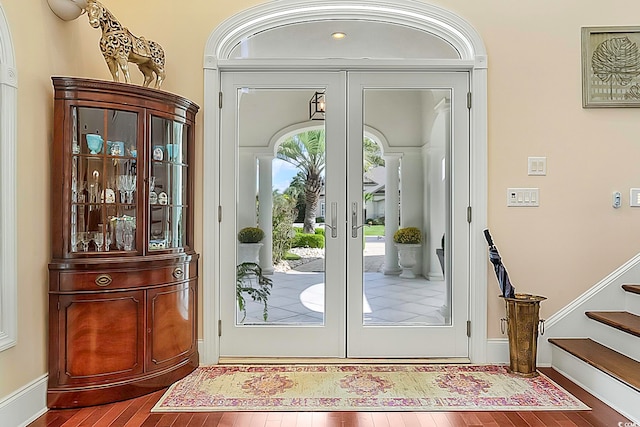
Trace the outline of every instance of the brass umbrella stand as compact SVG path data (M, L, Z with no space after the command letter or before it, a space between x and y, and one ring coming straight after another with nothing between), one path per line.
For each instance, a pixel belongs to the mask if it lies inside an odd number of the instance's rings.
M533 377L539 375L536 368L537 346L537 339L539 334L544 334L544 320L539 319L540 302L546 299L546 297L534 295L516 293L500 256L494 244L488 229L484 229L484 234L489 246L489 258L493 265L502 295L499 296L504 299L505 303L506 318L501 318L501 332L505 334L505 325L509 343L510 364L509 371L514 374L526 377Z

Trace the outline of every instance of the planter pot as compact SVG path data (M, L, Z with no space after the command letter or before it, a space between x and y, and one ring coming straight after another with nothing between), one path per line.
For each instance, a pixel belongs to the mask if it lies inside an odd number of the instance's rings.
M422 246L421 244L395 244L398 250L399 264L402 269L402 271L399 277L404 278L412 279L416 277L412 270L412 268L416 265L419 251Z
M237 262L240 264L247 262L259 264L259 252L264 243L238 243L237 248L237 252L238 258Z

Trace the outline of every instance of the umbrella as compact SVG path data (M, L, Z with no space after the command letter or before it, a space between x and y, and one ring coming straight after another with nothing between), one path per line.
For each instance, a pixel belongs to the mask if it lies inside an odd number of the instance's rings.
M502 294L503 297L508 298L515 298L515 289L512 285L505 267L502 262L501 256L499 254L497 249L494 244L488 229L484 229L484 234L489 246L489 258L493 265Z

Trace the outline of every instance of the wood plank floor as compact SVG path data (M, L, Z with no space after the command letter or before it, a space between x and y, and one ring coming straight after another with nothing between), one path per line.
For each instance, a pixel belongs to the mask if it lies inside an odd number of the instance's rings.
M506 412L314 412L229 412L191 413L150 413L151 409L163 394L164 390L138 398L106 405L78 409L50 410L27 427L68 427L85 426L108 427L284 427L300 426L321 427L406 427L509 426L563 427L576 426L613 427L630 421L561 375L551 368L540 368L542 372L590 407L592 411L538 411Z

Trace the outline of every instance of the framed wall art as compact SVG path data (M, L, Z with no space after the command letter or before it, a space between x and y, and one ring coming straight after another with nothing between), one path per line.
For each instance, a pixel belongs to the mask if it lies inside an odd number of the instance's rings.
M620 27L582 27L582 69L583 107L587 108L602 107L640 107L640 27L618 26Z

